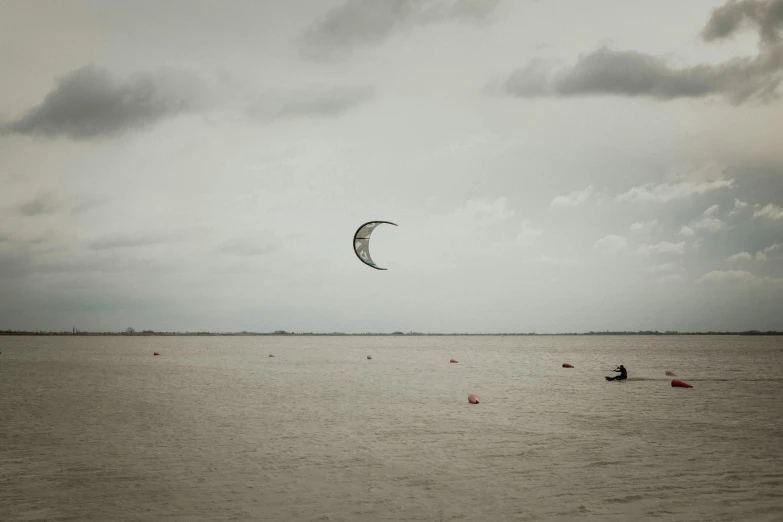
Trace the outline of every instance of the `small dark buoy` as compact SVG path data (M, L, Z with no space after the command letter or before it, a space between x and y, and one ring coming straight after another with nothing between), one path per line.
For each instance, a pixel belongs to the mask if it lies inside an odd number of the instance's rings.
M574 366L568 363L563 363L562 366L564 368L574 368Z
M154 352L153 355L156 356L161 355L157 352Z
M271 358L276 356L272 354L269 354L270 359Z
M458 363L458 361L452 358L449 362L452 363Z
M673 387L677 387L692 388L693 386L683 381L677 379L673 379L671 382L671 386Z
M665 373L665 375L669 376L673 376L676 377L676 374L674 372L667 370Z
M372 360L372 358L369 354L367 357L367 360Z
M479 396L476 394L470 394L469 393L468 398L469 403L474 404L479 404Z

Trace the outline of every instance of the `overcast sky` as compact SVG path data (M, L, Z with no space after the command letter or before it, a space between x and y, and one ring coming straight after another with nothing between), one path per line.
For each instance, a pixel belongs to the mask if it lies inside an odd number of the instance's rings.
M783 0L608 0L552 2L514 0L60 1L5 0L0 13L0 329L165 330L343 332L573 332L595 330L783 330L783 87ZM369 249L383 272L361 264L351 246L356 227L374 219L393 221L375 230Z

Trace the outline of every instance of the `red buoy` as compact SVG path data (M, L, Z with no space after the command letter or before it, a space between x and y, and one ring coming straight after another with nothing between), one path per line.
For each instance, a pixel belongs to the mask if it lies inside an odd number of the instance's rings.
M568 363L563 363L562 366L564 368L574 368L574 366Z
M469 403L474 404L479 404L479 396L476 394L470 394L469 393L468 398Z
M160 355L158 352L154 352L153 355L157 356Z
M270 359L271 357L275 357L275 355L271 354L269 354Z
M673 379L671 382L671 386L673 387L677 387L692 388L693 386L683 381L677 379Z
M369 354L367 357L367 360L372 360L372 358Z
M665 375L669 376L673 376L676 377L676 374L674 372L667 370L665 373Z
M452 358L449 362L452 363L458 363L458 361Z

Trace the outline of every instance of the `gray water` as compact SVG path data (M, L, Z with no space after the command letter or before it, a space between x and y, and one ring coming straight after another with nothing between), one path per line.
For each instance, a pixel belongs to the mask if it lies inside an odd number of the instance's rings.
M0 520L148 521L153 520L363 521L530 520L783 520L783 337L618 337L296 337L0 337ZM604 381L618 363L629 368L629 380L621 383ZM665 369L694 385L694 389L672 388ZM467 394L479 393L481 404L468 404Z

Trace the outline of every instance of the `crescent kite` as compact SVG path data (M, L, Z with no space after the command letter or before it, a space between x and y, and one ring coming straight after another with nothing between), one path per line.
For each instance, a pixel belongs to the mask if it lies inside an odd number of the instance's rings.
M394 226L398 226L396 224L388 221L372 221L365 223L358 228L353 237L353 248L356 255L362 262L371 267L380 270L386 270L386 268L378 267L371 257L369 250L369 242L371 234L379 224L389 224Z

